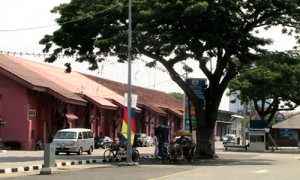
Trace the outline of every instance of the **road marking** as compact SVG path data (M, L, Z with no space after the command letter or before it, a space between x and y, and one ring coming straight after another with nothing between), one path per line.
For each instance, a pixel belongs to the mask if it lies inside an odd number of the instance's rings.
M262 173L267 173L269 171L267 170L259 170L254 172L252 172L257 174Z

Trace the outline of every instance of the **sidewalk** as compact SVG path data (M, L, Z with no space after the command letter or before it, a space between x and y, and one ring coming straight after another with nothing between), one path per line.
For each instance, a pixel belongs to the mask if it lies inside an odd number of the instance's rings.
M44 151L17 151L9 150L7 151L0 151L0 174L9 173L23 172L28 171L41 170L42 166L44 163ZM62 154L55 157L56 167L68 166L77 165L103 163L103 154L106 149L95 149L91 156L85 153L81 155L72 154L70 155L66 155ZM140 153L141 158L154 158L154 146L152 147L139 147L138 149ZM270 149L263 152L259 152L257 153L300 153L300 150L297 148L284 148L280 147L277 151L275 148L274 152ZM216 152L225 152L223 146L222 141L216 141L215 146Z
M7 173L25 172L26 171L41 170L42 166L44 163L44 151L16 151L8 150L8 151L0 153L0 174ZM79 156L77 155L64 155L64 154L56 156L55 159L56 167L84 164L101 163L103 162L103 154L106 149L95 149L91 156L85 153ZM138 149L140 153L141 158L154 158L154 151L155 147L154 146L150 147L139 147ZM217 141L215 144L216 151L223 151L223 145L221 141Z
M44 163L44 151L19 151L7 150L9 151L0 152L0 174L6 173L10 173L23 172L28 171L41 170L42 166ZM62 154L55 157L56 168L58 167L83 164L102 163L103 161L103 154L106 149L95 149L91 156L84 153L80 156L76 155L66 155ZM154 146L150 147L139 147L138 149L140 153L141 158L154 158L154 151L155 147ZM221 141L215 143L215 147L216 151L223 151L223 145Z
M44 151L17 151L10 150L6 151L0 151L0 174L7 173L25 172L26 171L41 170L44 163ZM104 162L103 159L103 154L106 149L95 149L91 156L84 153L81 155L72 154L70 155L66 155L62 154L55 157L55 161L56 167L57 167L86 164L100 163ZM140 153L141 158L147 158L152 157L152 154L154 154L154 147L140 147L138 149Z

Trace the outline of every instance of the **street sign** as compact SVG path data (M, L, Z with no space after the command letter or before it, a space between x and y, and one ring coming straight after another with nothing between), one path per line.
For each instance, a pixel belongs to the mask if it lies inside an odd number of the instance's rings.
M280 137L283 138L292 138L293 136L293 129L280 129Z
M185 96L185 106L184 111L185 109L184 118L184 131L189 132L190 132L193 130L197 130L197 123L195 106L192 103L188 98L189 97ZM204 93L206 86L206 82L207 80L203 78L191 78L186 80L188 85L194 92L200 100L205 100Z

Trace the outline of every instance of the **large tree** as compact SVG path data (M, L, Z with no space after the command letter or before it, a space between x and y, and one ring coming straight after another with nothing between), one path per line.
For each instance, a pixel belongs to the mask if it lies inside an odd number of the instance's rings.
M241 67L250 63L256 58L256 53L263 51L264 47L273 43L270 39L256 37L257 28L262 27L268 28L272 26L298 27L299 1L293 0L185 0L132 0L132 37L133 53L140 53L153 59L147 66L153 66L157 63L161 63L168 72L173 81L179 85L195 106L198 121L197 140L197 155L203 158L212 158L215 152L213 144L214 128L221 99L228 84L237 74ZM46 59L47 62L53 62L59 54L70 55L76 55L76 61L82 62L86 61L90 63L90 69L97 69L99 63L112 54L118 55L121 60L126 60L128 35L128 2L115 0L71 0L71 2L57 6L51 11L61 15L56 21L61 27L51 35L45 35L40 43L45 45L44 52L51 52L52 56ZM199 100L195 93L188 87L184 80L174 68L180 66L187 69L200 68L210 82L205 94L205 103ZM216 65L213 72L206 64L213 60ZM186 59L191 59L194 63L183 65ZM66 64L67 70L71 70L70 64Z
M268 52L260 55L252 65L240 72L240 74L231 81L228 86L231 92L240 91L239 98L246 103L253 102L254 108L259 116L260 119L266 121L265 126L268 127L274 118L275 114L279 111L287 111L294 110L300 103L300 95L299 91L300 87L300 57L298 51L289 51L285 52Z

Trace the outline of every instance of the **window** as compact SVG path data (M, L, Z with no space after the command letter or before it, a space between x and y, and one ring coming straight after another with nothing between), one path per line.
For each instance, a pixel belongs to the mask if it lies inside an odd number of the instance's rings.
M83 137L84 139L88 139L88 134L85 130L84 132L81 133L83 133Z
M88 131L87 134L88 134L88 138L93 138L93 133L90 131Z
M59 132L55 135L55 139L76 139L76 133L74 132Z
M264 136L262 135L250 135L250 142L264 142Z
M34 110L30 109L28 112L28 116L31 117L36 117L36 110Z
M78 139L83 139L82 134L83 133L79 132L78 137Z

